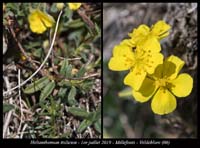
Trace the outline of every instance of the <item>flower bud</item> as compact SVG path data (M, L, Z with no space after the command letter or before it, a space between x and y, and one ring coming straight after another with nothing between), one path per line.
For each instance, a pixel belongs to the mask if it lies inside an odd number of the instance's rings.
M64 7L64 3L56 3L56 6L58 10L62 10Z

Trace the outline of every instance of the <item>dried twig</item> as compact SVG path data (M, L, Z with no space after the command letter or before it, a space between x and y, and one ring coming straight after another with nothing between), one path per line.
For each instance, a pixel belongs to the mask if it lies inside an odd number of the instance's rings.
M80 9L77 10L78 13L82 18L85 23L92 29L96 28L95 27L94 23L90 20L90 18L86 15L84 11Z
M77 78L68 78L71 80L83 80L88 79L93 77L100 76L100 73L94 73L83 77Z
M5 115L5 119L3 127L3 138L6 138L7 137L7 133L8 125L9 125L12 114L13 111L12 110L10 111ZM7 89L10 89L11 87L9 81L7 77L3 77L6 84ZM12 104L13 98L12 100L12 96L9 100L9 103Z
M28 125L26 123L23 127L22 132L20 134L20 138L22 138L24 133L26 132L24 132Z
M21 100L21 93L20 84L21 82L20 81L21 77L20 79L21 72L19 68L18 70L18 79L19 91L18 89L19 97L20 111L20 122L18 130L18 134L19 133L23 122L22 119L23 115L22 106L22 100L21 102L22 98Z
M24 48L23 48L21 44L17 38L15 33L12 27L10 25L9 28L13 37L17 44L20 50L29 62L33 65L34 69L38 69L38 67L35 63L41 64L40 63L40 62L30 59L32 58L26 54L28 53L26 53Z
M71 58L66 58L58 56L55 56L58 58L62 60L66 59L66 60L70 61L79 60L81 59L81 57Z
M90 126L87 127L87 128L89 132L91 138L93 138L92 132ZM86 109L88 113L89 111L89 104L87 99L86 104Z

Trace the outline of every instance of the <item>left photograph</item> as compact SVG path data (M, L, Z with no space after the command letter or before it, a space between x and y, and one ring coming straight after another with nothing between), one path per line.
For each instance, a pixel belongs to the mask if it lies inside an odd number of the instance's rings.
M68 139L73 138L79 139L101 138L101 76L102 69L101 64L101 3L2 3L3 7L3 63L3 99L2 103L3 109L3 123L2 130L4 139L16 138L19 139L60 138L64 138Z

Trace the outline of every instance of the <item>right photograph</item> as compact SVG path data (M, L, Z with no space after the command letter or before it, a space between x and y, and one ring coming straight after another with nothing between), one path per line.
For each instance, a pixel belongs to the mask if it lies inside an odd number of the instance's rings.
M104 3L103 6L103 138L193 138L197 138L197 67L198 63L197 44L197 3Z

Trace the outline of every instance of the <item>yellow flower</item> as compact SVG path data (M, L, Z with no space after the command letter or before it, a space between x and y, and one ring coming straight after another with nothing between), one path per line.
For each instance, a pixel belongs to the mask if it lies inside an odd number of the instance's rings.
M28 19L30 26L31 31L35 33L41 34L46 31L47 27L48 28L54 27L53 26L55 22L52 16L49 15L37 9L35 10L34 10L29 14Z
M75 10L79 9L79 8L81 5L81 3L68 3L68 5L71 10Z
M149 99L153 97L151 104L151 107L154 113L161 115L166 114L173 112L176 108L176 100L175 96L180 97L184 97L188 96L191 92L193 87L193 80L191 76L189 74L183 73L179 75L178 74L182 68L184 64L184 61L183 61L177 57L172 55L165 60L163 64L159 65L155 70L154 74L150 75L147 76L143 82L143 83L139 90L137 92L134 88L132 92L132 93L135 99L140 102L145 102L149 100Z
M141 87L142 83L145 78L147 73L152 74L157 66L157 65L162 64L163 60L163 54L159 53L161 49L160 45L157 41L153 42L152 41L152 40L156 40L155 38L151 38L145 42L142 46L137 46L136 50L126 44L126 40L122 41L120 45L116 45L113 50L113 56L110 60L108 65L110 70L118 71L129 70L130 68L130 73L125 77L124 82L126 85L130 85L131 86L136 90L137 90Z
M129 35L131 38L130 40L129 38L129 42L130 42L135 46L137 46L139 44L143 44L147 38L151 37L155 37L156 39L160 40L168 36L169 34L169 29L171 28L170 25L167 24L163 21L158 21L157 23L150 28L146 25L141 25L136 29L133 30L131 34L130 32Z

